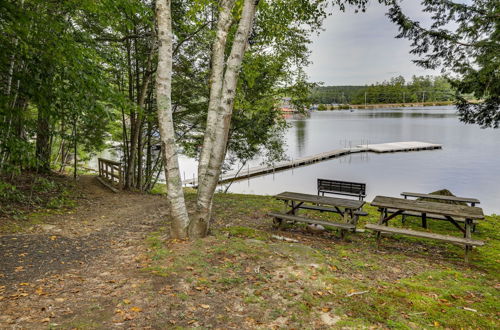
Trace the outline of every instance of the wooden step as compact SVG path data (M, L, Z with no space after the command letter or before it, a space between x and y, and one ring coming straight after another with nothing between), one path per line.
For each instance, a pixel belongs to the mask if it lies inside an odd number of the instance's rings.
M304 217L286 214L278 213L269 213L268 215L273 217L277 219L289 220L290 221L307 223L312 224L316 224L324 226L336 227L347 230L355 230L355 225L351 224L344 223L340 223L325 221L318 220Z
M482 241L464 238L453 236L444 235L413 230L400 228L390 227L382 225L370 224L366 224L364 228L379 232L388 233L400 234L405 235L416 237L425 238L443 241L465 245L478 246L483 246L484 242Z

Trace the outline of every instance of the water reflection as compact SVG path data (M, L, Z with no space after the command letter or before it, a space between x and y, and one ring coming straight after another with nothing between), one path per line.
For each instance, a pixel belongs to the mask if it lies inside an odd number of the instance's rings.
M297 152L299 156L303 156L305 149L306 136L307 128L307 120L301 119L294 121L295 130L296 134Z
M456 117L456 114L452 112L450 113L436 113L420 112L416 112L408 111L408 112L395 109L390 111L384 112L376 111L372 111L362 114L362 116L372 118L401 118L405 117L416 118L437 118Z

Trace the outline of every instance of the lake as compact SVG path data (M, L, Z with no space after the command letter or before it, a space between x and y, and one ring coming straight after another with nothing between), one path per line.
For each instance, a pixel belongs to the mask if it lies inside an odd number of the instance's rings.
M345 147L354 146L363 143L380 143L404 141L418 141L442 144L444 149L436 150L382 154L368 153L355 154L289 170L232 183L229 192L265 195L272 195L284 191L292 191L316 194L316 178L363 182L367 184L367 201L371 201L376 195L399 196L402 191L420 192L427 193L441 189L448 189L457 196L478 198L486 213L500 213L500 130L482 129L476 125L466 125L460 122L453 107L398 108L368 110L312 112L309 118L289 119L290 127L285 136L288 158L297 158ZM185 160L180 163L189 178L194 168L192 162Z

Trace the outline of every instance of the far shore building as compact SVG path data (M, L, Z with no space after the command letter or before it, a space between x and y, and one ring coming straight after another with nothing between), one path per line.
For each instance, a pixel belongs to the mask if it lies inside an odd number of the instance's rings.
M286 113L296 113L297 111L294 106L291 102L291 98L289 97L284 97L281 99L281 103L278 108L281 112Z

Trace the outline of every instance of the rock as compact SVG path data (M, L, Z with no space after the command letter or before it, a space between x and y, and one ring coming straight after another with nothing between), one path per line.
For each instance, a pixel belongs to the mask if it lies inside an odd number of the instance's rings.
M340 322L340 317L336 316L333 316L333 318L330 314L326 313L321 313L320 316L321 321L326 325L328 326L332 326L336 324L339 320Z
M264 241L256 239L246 239L247 242L261 245L264 244Z
M313 233L320 233L325 231L325 229L322 225L314 224L309 224L306 228L307 231Z
M44 224L40 225L41 229L45 231L52 231L57 227L54 225L47 224Z

